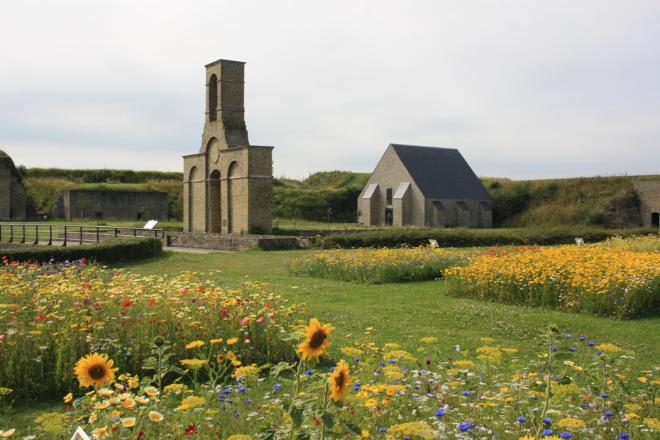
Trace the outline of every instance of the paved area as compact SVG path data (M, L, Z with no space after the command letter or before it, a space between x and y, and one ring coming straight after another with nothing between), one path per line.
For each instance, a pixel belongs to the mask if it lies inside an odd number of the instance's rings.
M186 247L164 246L163 249L164 251L168 251L185 253L206 254L218 252L224 252L226 253L234 251L228 251L208 249L192 248Z

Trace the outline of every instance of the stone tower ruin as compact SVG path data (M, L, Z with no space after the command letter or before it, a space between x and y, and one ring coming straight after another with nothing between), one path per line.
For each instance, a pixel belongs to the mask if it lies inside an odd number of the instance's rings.
M199 153L184 156L184 232L233 233L270 233L272 226L272 146L250 146L244 116L244 62L221 59L206 65L206 104L205 121Z

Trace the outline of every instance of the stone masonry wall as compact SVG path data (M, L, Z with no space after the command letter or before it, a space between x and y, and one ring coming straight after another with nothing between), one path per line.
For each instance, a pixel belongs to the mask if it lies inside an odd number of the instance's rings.
M63 195L64 216L67 220L95 218L97 211L101 213L103 218L125 219L146 221L150 219L163 220L168 220L168 208L167 193L163 192L113 191L73 190L66 190Z
M640 206L639 206L643 224L645 226L651 226L652 213L660 213L660 181L640 180L633 183L635 190L639 196Z

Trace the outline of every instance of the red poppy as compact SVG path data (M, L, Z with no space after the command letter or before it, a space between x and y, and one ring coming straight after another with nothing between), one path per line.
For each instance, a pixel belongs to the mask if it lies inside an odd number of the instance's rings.
M47 318L46 314L40 313L35 316L35 320L43 320Z
M84 283L80 286L84 289L90 289L92 288L92 284L90 283Z
M139 431L138 435L136 436L136 440L140 440L145 437L145 435L144 431Z
M186 436L188 436L196 433L197 429L195 424L191 424L185 429L183 434Z
M152 306L156 304L156 300L154 299L149 299L147 302L148 306Z
M133 301L127 299L123 301L121 305L122 307L126 308L132 305L133 303Z

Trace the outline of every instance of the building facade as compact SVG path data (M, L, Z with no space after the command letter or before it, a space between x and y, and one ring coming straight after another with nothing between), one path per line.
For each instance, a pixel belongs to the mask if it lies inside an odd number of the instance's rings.
M250 146L244 116L244 62L221 60L206 65L206 113L201 145L198 153L184 156L184 192L184 232L239 233L270 233L272 226L272 146Z
M452 149L394 144L390 144L373 172L358 199L358 222L363 225L378 226L405 226L487 228L492 227L492 199L458 150Z
M639 198L639 208L642 224L649 227L660 227L660 181L656 180L638 180L633 183L636 192Z
M15 220L20 221L36 219L36 214L35 205L28 195L20 180L13 161L4 151L0 150L0 221Z
M70 221L80 219L121 219L141 221L146 221L152 219L162 221L168 220L168 200L166 192L156 191L98 190L72 189L74 190L65 190L54 206L53 215Z

